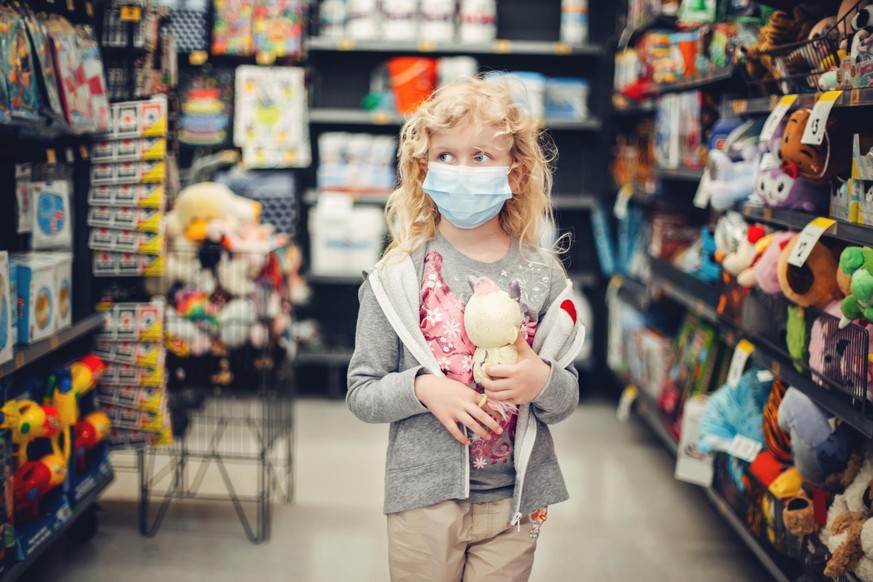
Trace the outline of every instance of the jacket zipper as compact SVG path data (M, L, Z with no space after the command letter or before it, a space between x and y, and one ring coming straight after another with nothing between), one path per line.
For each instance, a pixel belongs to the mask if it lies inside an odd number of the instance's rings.
M432 368L431 372L439 376L444 376L438 365L436 367L430 366L426 363L428 359L418 347L407 328L403 326L399 316L388 298L386 293L374 271L370 276L370 280L374 293L388 320L404 345L423 366ZM468 499L470 495L470 478L469 445L463 445L462 463L464 467L464 499ZM469 440L469 434L465 427L464 432Z
M520 525L520 520L522 516L520 510L527 467L533 447L537 432L536 421L528 407L527 426L524 433L524 440L521 444L520 448L520 452L518 456L519 462L516 467L517 477L517 502L513 516L509 525Z

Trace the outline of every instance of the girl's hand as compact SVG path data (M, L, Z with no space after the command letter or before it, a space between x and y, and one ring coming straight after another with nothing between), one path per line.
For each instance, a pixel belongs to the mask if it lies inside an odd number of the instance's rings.
M507 401L517 405L529 403L537 397L543 389L551 374L550 365L545 362L536 354L520 333L515 342L518 353L518 360L513 364L493 364L485 367L485 372L491 379L485 379L482 384L489 398L499 401Z
M496 420L478 405L483 396L460 382L448 378L431 375L421 375L416 378L414 388L416 396L460 443L469 445L471 441L459 430L458 423L462 424L486 441L490 437L485 426L498 434L502 434L502 429Z

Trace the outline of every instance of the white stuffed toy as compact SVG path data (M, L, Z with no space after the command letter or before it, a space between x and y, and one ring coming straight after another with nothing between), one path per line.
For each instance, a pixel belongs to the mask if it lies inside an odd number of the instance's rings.
M466 305L464 315L464 324L468 337L477 348L473 357L473 373L474 379L478 384L488 377L483 368L485 365L515 363L519 354L515 345L523 320L520 304L488 278L468 277L473 293Z

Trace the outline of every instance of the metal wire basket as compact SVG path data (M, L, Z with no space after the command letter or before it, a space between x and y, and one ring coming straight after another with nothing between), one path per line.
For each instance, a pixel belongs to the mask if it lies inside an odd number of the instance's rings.
M840 39L852 28L849 17L867 0L860 0L846 15L820 34L811 39L777 46L761 51L757 54L757 59L770 65L768 69L777 73L774 78L750 79L749 83L757 92L791 94L816 92L822 89L820 81L823 75L840 67L841 62Z

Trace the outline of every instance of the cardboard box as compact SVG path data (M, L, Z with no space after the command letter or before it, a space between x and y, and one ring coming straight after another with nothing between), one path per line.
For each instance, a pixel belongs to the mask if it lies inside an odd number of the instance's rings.
M56 271L56 264L52 257L42 253L23 253L15 256L17 264L18 342L24 344L29 344L47 338L56 331Z
M34 181L31 186L32 216L32 248L36 250L59 249L70 250L72 246L72 216L70 210L70 204L71 184L66 180Z
M73 256L69 253L52 253L51 255L55 263L55 303L57 307L56 312L56 330L72 326L72 297L73 291L72 287L73 275L72 268Z

